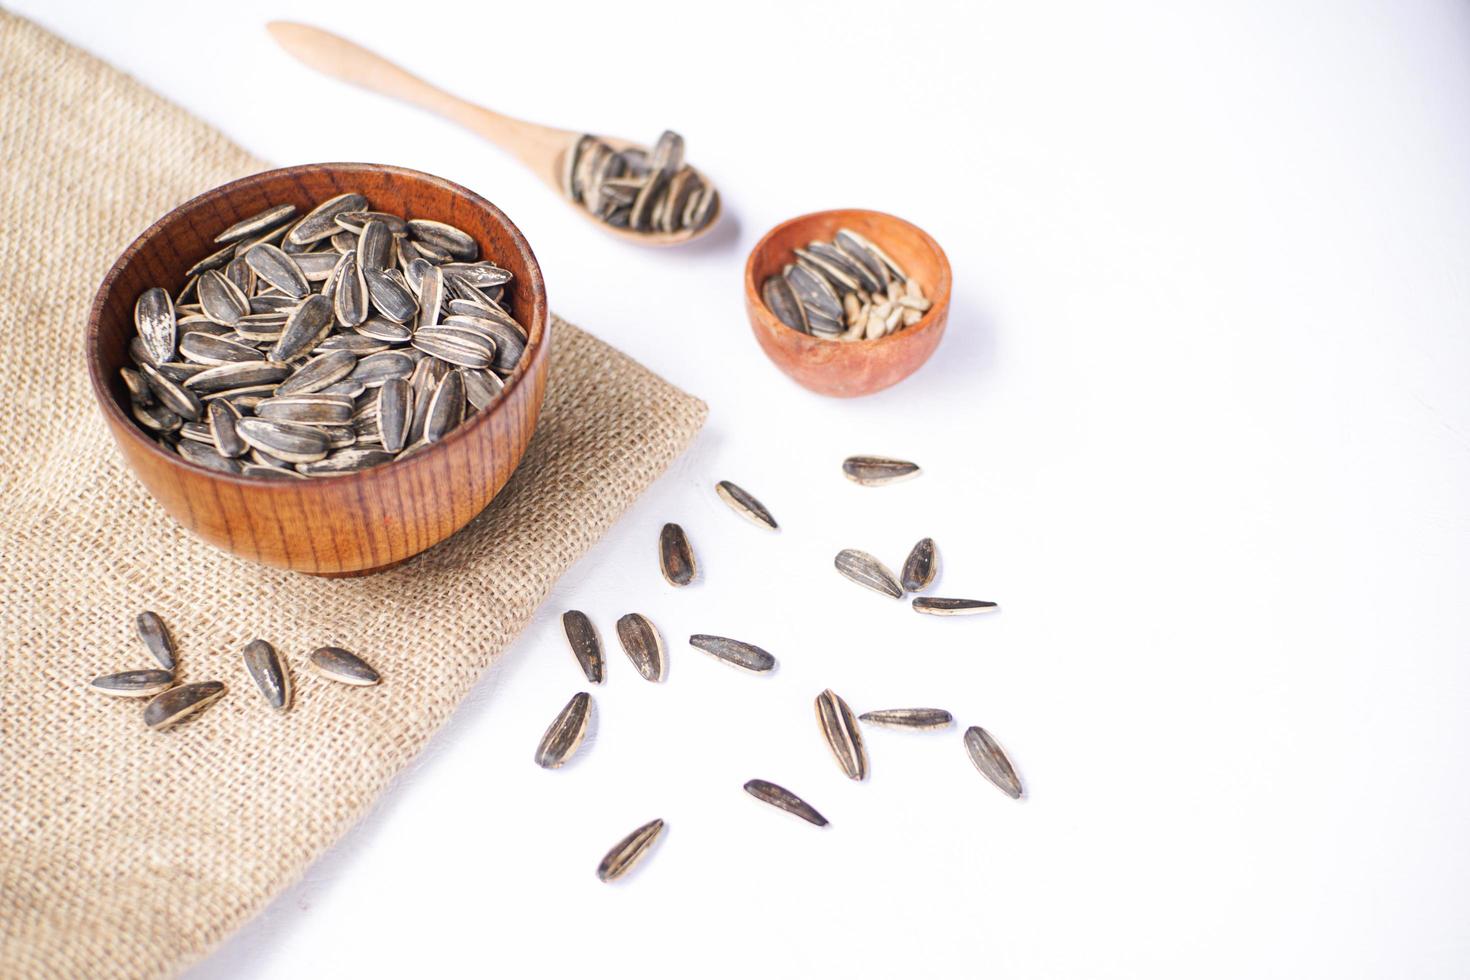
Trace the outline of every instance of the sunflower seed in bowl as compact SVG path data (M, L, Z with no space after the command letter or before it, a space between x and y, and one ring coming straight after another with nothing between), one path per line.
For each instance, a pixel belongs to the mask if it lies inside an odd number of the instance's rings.
M875 340L919 323L931 305L922 285L876 244L852 229L839 229L831 242L813 241L792 251L791 260L779 274L768 277L761 286L761 298L767 307L785 326L821 339L845 341Z
M120 370L133 417L161 446L197 464L250 477L329 477L383 465L435 442L494 403L525 351L528 336L512 313L508 288L512 275L483 254L475 238L449 224L374 211L366 196L349 192L320 203L299 217L293 205L275 205L219 231L216 241L225 247L193 264L176 294L155 285L137 297L131 365ZM269 468L248 454L268 454Z

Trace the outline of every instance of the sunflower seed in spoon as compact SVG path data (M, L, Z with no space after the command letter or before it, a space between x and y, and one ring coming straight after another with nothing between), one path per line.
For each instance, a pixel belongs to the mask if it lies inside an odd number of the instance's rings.
M842 465L843 473L849 480L864 486L881 486L912 478L920 473L919 465L908 461L876 456L853 456L845 459Z
M677 586L684 586L692 583L697 571L697 563L687 536L680 525L673 523L666 523L661 530L659 541L660 568L664 578L671 584Z
M126 698L151 697L173 686L174 677L171 671L156 669L142 669L125 671L96 677L89 683L92 689L106 695Z
M964 733L964 741L967 753L975 766L987 779L1013 799L1018 799L1022 794L1021 783L1011 763L999 745L987 731L978 726L972 726Z
M776 661L773 655L761 648L749 643L715 635L695 634L690 637L689 641L691 645L727 663L755 672L766 672L775 667Z
M746 782L743 788L749 794L759 800L800 818L816 826L821 827L828 825L827 819L798 796L781 786L761 779L753 779Z
M321 676L352 686L372 686L380 683L380 675L368 663L346 650L338 647L324 646L315 650L309 655L308 664Z
M604 882L612 882L623 876L648 853L666 825L662 819L655 819L637 829L621 840L604 856L597 869L597 877Z
M766 507L752 495L737 485L729 481L720 481L715 487L717 495L735 512L758 526L774 530L778 527L777 522Z
M925 708L909 708L907 709L889 709L867 712L860 715L859 720L867 724L883 727L928 730L948 727L954 721L951 713L943 709Z
M599 634L587 615L579 610L569 610L563 614L563 624L567 639L575 658L590 683L599 684L603 682L604 672L604 660Z
M644 615L633 613L621 617L617 622L616 627L620 642L632 663L644 679L653 682L658 682L664 679L666 668L666 656L661 636L651 622Z
M168 689L156 695L149 701L144 710L144 724L153 731L166 729L203 710L223 696L226 689L223 683L215 681L188 684Z
M932 538L926 537L915 544L904 563L901 574L901 583L907 591L915 592L925 589L934 581L938 567L938 555L936 545Z
M929 615L944 616L972 615L998 611L998 603L988 601L952 598L930 597L917 597L912 600L913 611Z
M270 707L279 712L288 711L291 705L293 691L291 674L288 667L272 645L263 640L255 639L245 646L242 652L242 658L247 671Z
M555 718L543 736L536 751L535 760L538 766L548 769L559 768L574 755L582 742L588 727L592 702L591 695L581 691L573 697Z
M822 692L816 700L815 707L820 730L839 766L850 779L860 781L866 778L868 767L867 755L857 720L844 700L829 689Z
M853 582L894 598L902 598L904 591L898 580L890 570L870 554L854 549L844 549L835 557L834 564L839 573Z

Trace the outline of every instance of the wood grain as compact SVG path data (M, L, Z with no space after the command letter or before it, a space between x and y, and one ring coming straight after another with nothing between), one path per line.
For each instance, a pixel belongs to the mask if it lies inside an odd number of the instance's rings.
M481 512L514 472L532 435L545 390L548 362L550 318L541 271L531 248L514 224L496 206L459 185L419 172L387 166L348 163L303 165L251 175L193 199L163 217L129 246L105 277L90 312L86 343L88 370L101 412L125 460L157 500L179 523L225 551L274 566L320 575L364 574L393 566L447 538ZM367 195L373 208L412 218L435 219L463 229L476 239L484 254L515 274L508 290L517 316L530 335L525 354L498 401L425 451L371 470L306 481L251 479L208 470L162 449L132 421L117 369L129 363L126 346L133 333L132 307L141 291L156 284L178 291L184 269L213 250L212 237L234 222L274 204L293 203L303 212L322 200L351 190Z
M951 271L945 252L931 236L907 221L882 212L845 208L804 215L779 224L758 242L747 260L744 283L746 308L753 332L763 351L785 373L808 390L835 397L858 397L890 387L912 374L933 354L946 328L951 289ZM846 227L859 232L885 251L923 285L932 306L918 323L877 339L848 342L816 338L786 326L765 305L761 297L761 283L794 260L793 250L815 240L830 241L838 229Z

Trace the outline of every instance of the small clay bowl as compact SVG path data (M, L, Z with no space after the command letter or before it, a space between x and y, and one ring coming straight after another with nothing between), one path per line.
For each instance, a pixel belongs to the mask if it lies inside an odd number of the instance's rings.
M806 388L823 395L847 397L866 395L890 387L916 371L932 354L945 330L951 290L951 270L945 253L931 236L909 222L882 212L846 209L813 213L788 220L768 232L750 253L745 270L745 300L752 331L765 353L784 373ZM765 305L760 294L763 282L794 259L793 250L814 240L831 241L838 228L855 230L879 247L922 285L932 305L919 322L875 340L849 341L819 339L784 325Z
M91 310L85 345L88 370L100 410L125 460L150 492L177 521L212 544L238 556L282 568L320 575L360 575L391 567L445 539L481 512L512 475L532 434L545 390L549 347L549 311L540 269L528 242L500 209L462 186L421 172L372 164L307 164L256 174L225 185L186 202L152 225L128 247L104 278ZM209 470L160 447L132 418L118 369L131 364L127 350L136 299L145 289L159 284L176 295L188 267L217 248L211 238L234 222L276 204L293 203L301 214L321 201L349 190L366 194L374 210L450 223L475 237L483 253L514 274L509 288L513 311L529 335L525 355L496 401L428 448L406 458L359 472L309 480L248 478Z

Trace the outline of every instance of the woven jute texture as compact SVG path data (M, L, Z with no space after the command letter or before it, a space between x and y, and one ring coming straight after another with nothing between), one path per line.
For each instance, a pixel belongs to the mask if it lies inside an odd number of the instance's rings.
M513 480L485 513L455 537L396 570L360 579L322 580L239 562L195 539L172 522L120 462L86 385L81 342L90 295L116 254L153 219L193 195L265 165L137 83L25 21L0 11L0 453L0 976L164 976L197 959L255 912L348 828L452 712L493 658L520 630L555 580L683 450L703 423L705 406L573 326L555 323L548 394L534 439ZM139 702L107 698L85 690L93 674L152 666L131 625L141 609L157 610L175 632L183 681L222 679L231 691L210 710L168 733L145 730ZM242 645L259 635L287 654L298 682L295 710L276 716L252 688L238 657ZM303 654L329 642L364 654L386 678L377 688L348 688L307 673Z

